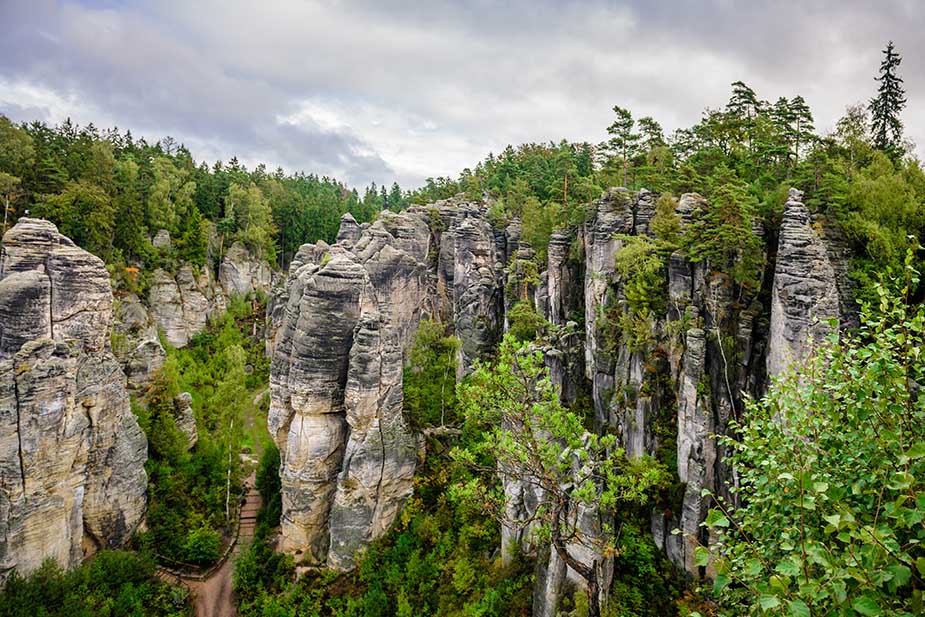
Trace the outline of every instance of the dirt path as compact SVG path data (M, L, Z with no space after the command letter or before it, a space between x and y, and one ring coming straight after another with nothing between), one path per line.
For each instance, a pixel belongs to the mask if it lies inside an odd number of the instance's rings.
M236 616L233 588L234 557L238 554L242 546L247 546L254 534L256 523L256 516L262 504L261 496L255 487L255 477L252 473L245 483L249 488L240 512L238 541L231 554L211 576L204 581L182 579L183 584L187 586L193 594L196 617L232 617Z

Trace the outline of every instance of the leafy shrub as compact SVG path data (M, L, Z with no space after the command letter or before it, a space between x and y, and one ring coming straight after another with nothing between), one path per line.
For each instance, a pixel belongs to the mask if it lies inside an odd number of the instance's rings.
M880 287L877 311L868 306L862 314L863 326L857 335L831 339L796 372L789 373L773 385L766 399L749 405L747 422L736 428L742 437L723 440L732 450L731 462L738 470L744 506L730 514L721 502L705 521L719 537L715 566L717 574L715 588L734 614L774 614L903 615L922 614L925 571L925 410L917 393L925 378L925 361L919 351L925 342L925 306L908 307L905 294L896 297ZM905 293L920 283L909 252ZM706 566L711 556L701 548L698 562Z
M0 614L4 617L94 617L102 615L109 617L188 617L192 612L186 587L170 585L156 578L153 562L142 555L121 551L101 551L90 560L74 570L66 572L50 560L29 576L24 577L14 572L0 595Z

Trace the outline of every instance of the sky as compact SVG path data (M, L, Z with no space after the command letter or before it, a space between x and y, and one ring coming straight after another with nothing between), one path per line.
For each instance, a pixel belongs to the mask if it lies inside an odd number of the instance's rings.
M805 0L801 2L736 0L665 1L439 0L215 1L0 0L0 112L15 121L74 122L126 129L152 140L168 135L187 146L197 160L227 160L235 155L246 164L333 176L352 186L398 182L406 189L421 185L427 177L453 176L509 144L566 139L596 143L604 140L616 104L630 109L636 117L651 115L669 131L696 123L704 109L724 106L733 81L744 80L765 100L802 95L812 108L819 131L831 129L848 104L864 102L874 95L882 48L892 39L903 58L900 71L907 88L906 135L923 151L925 128L925 3L917 0Z

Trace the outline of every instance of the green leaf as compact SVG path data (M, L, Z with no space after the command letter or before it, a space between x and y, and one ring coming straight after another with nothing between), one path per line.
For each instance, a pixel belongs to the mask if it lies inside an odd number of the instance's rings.
M763 610L768 610L780 606L780 601L776 596L766 595L762 595L759 599L759 604Z
M905 454L911 459L916 459L925 457L925 443L919 442L910 447Z
M729 583L729 576L722 574L716 576L714 583L714 594L719 594Z
M694 551L695 559L695 566L705 566L709 564L710 558L710 553L706 548L701 546L697 546Z
M916 568L921 576L925 576L925 557L918 557L916 560Z
M814 491L819 493L823 493L828 490L829 484L825 482L814 482L812 486Z
M832 525L837 530L841 521L841 516L838 514L833 514L835 515L824 516L823 519Z
M801 600L797 599L790 602L789 607L791 614L795 617L810 617L811 613L809 607Z
M782 574L788 576L796 576L801 572L798 566L792 559L787 559L777 564L774 570Z
M895 472L891 477L888 486L890 489L897 490L904 490L909 488L914 483L914 478L909 472Z
M868 596L863 596L854 600L852 604L852 608L862 615L871 617L881 615L881 610L875 601Z
M907 566L900 564L895 564L886 568L893 574L895 587L900 587L906 584L909 580L911 576L911 570Z
M708 527L728 527L730 523L720 510L716 509L711 509L706 517L705 524Z

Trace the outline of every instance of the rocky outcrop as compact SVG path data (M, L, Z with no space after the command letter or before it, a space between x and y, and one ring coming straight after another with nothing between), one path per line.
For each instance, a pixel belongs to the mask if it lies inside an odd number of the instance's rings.
M832 331L831 320L837 322L846 317L846 307L851 305L849 288L842 284L847 278L835 270L845 260L830 260L830 244L820 233L821 228L815 228L809 212L802 202L802 192L791 188L781 224L777 259L772 289L771 324L767 362L768 375L776 376L805 357L814 343L819 344Z
M121 545L134 532L145 511L146 476L143 465L147 457L147 443L130 409L125 378L111 350L109 340L113 306L108 274L102 261L76 246L47 221L23 218L4 236L0 268L0 492L0 576L4 577L12 571L29 572L49 558L66 567L76 565L89 551Z
M174 398L174 417L177 428L187 437L187 449L193 448L198 441L198 432L194 413L192 407L192 395L187 392L182 392Z
M496 341L502 326L502 265L496 236L487 222L485 206L452 200L426 208L414 207L399 214L385 212L359 235L348 218L335 246L304 245L296 254L285 290L274 294L272 319L276 332L272 346L270 430L280 448L282 460L283 508L281 548L340 569L351 568L355 554L387 530L410 493L420 444L402 417L402 376L404 360L421 318L449 319L462 342L461 365L465 368Z
M296 255L287 282L271 295L268 349L272 350L270 427L282 452L284 516L282 546L338 568L350 568L355 554L388 528L411 489L416 442L401 417L401 366L419 320L430 317L448 323L461 341L460 376L494 347L508 324L508 312L521 302L531 303L550 323L542 349L551 378L566 405L590 395L594 410L594 430L616 433L627 456L652 456L677 473L677 484L652 513L653 538L676 565L697 576L693 546L709 540L700 526L710 506L709 491L735 505L734 476L718 438L742 412L744 395L760 396L785 361L800 360L807 337L826 333L812 318L849 320L850 297L838 274L845 271L846 251L833 231L812 220L795 191L786 206L775 264L759 258L753 275L771 294L735 281L714 264L697 263L680 249L665 257L664 301L642 318L639 337L623 331L631 306L614 261L633 236L653 236L656 194L612 189L591 205L585 224L551 234L545 267L537 272L534 249L522 240L519 220L500 230L488 224L485 205L453 199L399 213L386 213L365 229L345 215L336 245L304 245ZM518 545L538 557L535 614L553 614L566 581L583 583L555 554L534 543L528 530L502 528L502 556ZM543 498L530 484L503 474L508 518L528 520ZM683 230L711 206L701 195L687 194L680 198L675 211ZM592 508L579 512L589 534L602 525L600 515ZM588 551L584 564L596 563L604 581L609 563ZM751 231L763 240L763 229L756 221Z
M225 309L225 299L216 289L208 269L202 269L197 273L191 264L184 264L174 277L162 269L154 270L151 276L147 302L154 320L167 341L174 347L184 347L194 335L202 331L206 326L209 316L221 314Z
M126 376L129 388L134 391L138 391L150 383L166 359L166 352L161 344L156 323L147 308L135 294L129 292L114 302L114 314L112 344L112 349Z
M232 298L245 296L255 292L269 294L275 282L272 268L266 261L255 257L241 242L235 242L228 249L219 267L218 282L213 278L211 266L199 268L189 263L181 264L175 275L159 268L150 274L148 292L145 302L155 327L153 332L161 331L169 344L178 348L185 347L193 336L204 330L210 318L223 314ZM117 317L116 331L120 334L132 331L133 335L127 337L128 351L119 354L132 378L131 383L145 383L144 379L150 375L139 374L137 381L131 364L138 364L144 357L153 358L158 354L153 343L157 336L151 336L147 326L141 328L140 324L146 321L137 313L135 299L130 295L119 299L130 304L131 311L125 314L125 322Z
M268 293L273 283L273 270L266 261L258 258L254 255L240 242L234 242L225 255L219 268L219 283L225 299L229 299L235 296L245 296L254 292Z

